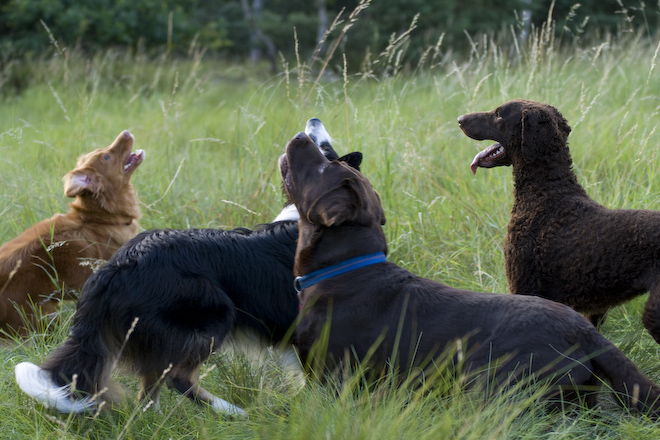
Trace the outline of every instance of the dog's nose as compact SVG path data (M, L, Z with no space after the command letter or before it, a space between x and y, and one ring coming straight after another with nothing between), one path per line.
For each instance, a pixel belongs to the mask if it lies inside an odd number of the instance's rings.
M465 115L460 115L457 119L457 120L460 125L463 121L465 117Z
M296 140L302 140L308 137L306 133L304 132L299 132L295 137Z

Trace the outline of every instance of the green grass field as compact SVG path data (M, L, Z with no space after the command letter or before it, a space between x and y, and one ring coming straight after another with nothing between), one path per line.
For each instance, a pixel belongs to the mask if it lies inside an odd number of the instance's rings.
M266 77L266 66L231 65L194 54L183 60L149 60L112 50L84 59L78 54L64 52L9 64L0 81L0 185L0 243L9 240L36 221L67 209L60 178L74 166L78 155L109 144L121 130L128 129L148 155L132 179L142 203L142 228L249 227L274 218L283 203L276 161L287 142L312 117L320 117L333 137L339 154L357 150L364 152L363 172L382 196L388 221L384 228L390 247L388 259L417 274L465 289L506 293L502 247L512 199L511 169L503 168L470 173L471 158L486 145L469 139L460 132L455 118L465 112L488 110L514 97L545 101L559 108L574 129L569 139L578 177L591 196L608 207L660 209L659 146L660 73L656 44L631 36L561 44L544 32L526 45L517 47L509 38L476 38L469 58L454 56L448 48L432 49L421 64L405 70L396 64L399 45L380 57L379 73L325 74L316 82L322 64L284 64L282 75ZM360 391L359 380L347 381L342 389L310 383L300 390L269 358L260 363L231 353L219 353L203 366L205 388L248 410L249 420L231 420L191 404L173 392L164 392L159 410L135 403L137 379L119 370L118 375L128 394L125 406L99 415L69 416L49 412L23 395L14 383L13 365L26 360L37 363L64 340L75 306L67 304L60 314L25 339L0 347L2 398L0 402L0 438L14 439L192 439L223 438L304 439L408 439L611 438L658 439L660 427L644 417L620 409L606 393L599 408L548 415L534 393L506 393L484 403L465 394L453 379L441 380L436 390L424 393L382 386ZM650 377L660 383L660 348L643 329L640 320L644 297L613 310L603 330ZM26 84L19 93L9 88L8 78L21 78ZM329 63L343 66L338 56Z

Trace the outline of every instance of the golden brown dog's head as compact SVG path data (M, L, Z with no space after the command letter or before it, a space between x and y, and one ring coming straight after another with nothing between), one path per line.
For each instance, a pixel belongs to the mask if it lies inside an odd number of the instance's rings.
M386 220L379 196L365 177L347 163L339 160L329 161L320 151L309 136L300 132L287 144L286 153L280 159L280 168L286 194L298 209L302 221L326 227L331 227L350 224L369 226L376 222L380 225L384 225Z
M117 206L112 206L123 203L115 200L130 186L130 178L133 173L142 162L146 154L142 149L132 152L133 144L133 136L127 131L123 131L110 146L93 151L80 157L75 168L64 176L64 192L67 197L87 196L96 199L105 210L112 212L116 210Z

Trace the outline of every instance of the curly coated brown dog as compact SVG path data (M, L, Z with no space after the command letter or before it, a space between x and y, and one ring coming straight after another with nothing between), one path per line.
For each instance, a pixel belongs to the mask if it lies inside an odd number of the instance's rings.
M110 146L93 151L80 157L75 168L64 176L64 192L67 197L75 198L66 214L57 214L32 226L17 237L0 247L0 329L9 333L25 330L25 317L34 322L39 315L32 313L35 306L42 314L53 313L62 299L75 299L70 290L79 290L92 273L91 266L84 264L85 260L109 259L118 248L137 234L139 227L136 221L141 215L135 190L130 182L131 175L144 159L144 150L133 151L133 136L127 131L123 131Z
M593 405L600 378L609 380L624 404L657 417L660 413L660 388L644 377L627 357L602 335L581 315L565 305L537 297L464 291L414 275L386 259L387 246L382 227L386 219L378 195L363 174L340 162L327 160L307 135L300 133L290 141L280 163L285 191L300 213L299 232L294 269L302 303L302 311L294 340L303 361L314 372L322 373L344 363L362 362L377 372L391 365L404 373L412 367L425 366L430 369L434 362L460 341L464 349L463 372L477 382L488 379L493 388L515 382L524 377L551 381L548 397L559 397L568 402L579 400ZM319 350L325 344L328 350Z
M547 104L523 100L512 100L491 111L468 114L458 117L459 126L467 136L477 140L492 140L498 142L477 154L471 166L473 173L479 167L513 166L514 200L504 250L507 280L511 293L536 295L566 304L590 316L593 323L597 322L609 308L649 291L650 295L645 306L643 322L650 334L660 343L660 212L644 210L610 210L592 200L578 181L572 169L572 159L566 142L571 129L558 110Z

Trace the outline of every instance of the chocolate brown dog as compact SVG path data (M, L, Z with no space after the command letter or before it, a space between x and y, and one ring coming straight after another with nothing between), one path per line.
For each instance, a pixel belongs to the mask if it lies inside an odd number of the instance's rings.
M303 310L295 335L295 343L308 369L320 365L322 370L331 369L345 361L366 363L377 372L392 364L402 372L440 357L459 341L464 345L463 373L476 379L487 376L502 387L522 378L551 381L548 397L560 397L567 402L580 400L589 405L597 400L593 390L598 388L602 378L609 381L623 404L656 417L660 416L660 388L640 373L633 362L604 337L582 316L567 306L537 297L481 293L459 290L412 274L385 259L387 244L381 225L386 221L378 194L362 174L336 161L327 161L309 137L301 132L290 141L280 163L285 191L300 213L298 242L294 267ZM326 353L319 353L314 346L319 340L327 345Z
M567 140L571 131L567 121L556 108L545 103L516 99L502 104L493 110L462 115L458 119L459 126L468 137L477 140L492 140L496 142L476 155L471 165L474 174L478 168L512 166L514 198L504 246L505 269L510 293L535 295L568 305L580 312L589 315L592 323L598 324L609 308L649 292L642 319L645 327L656 341L660 342L660 212L650 210L610 209L593 200L579 182L574 170Z

